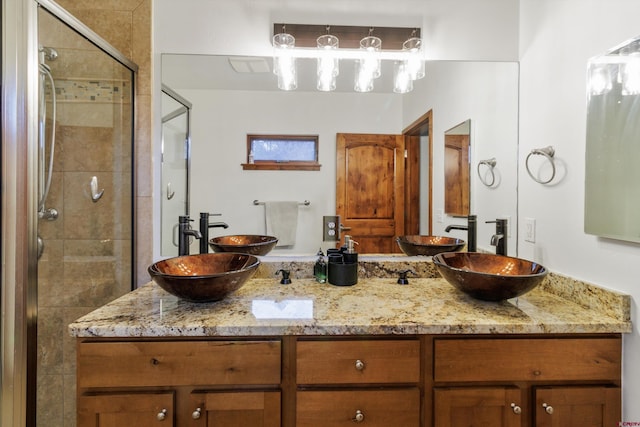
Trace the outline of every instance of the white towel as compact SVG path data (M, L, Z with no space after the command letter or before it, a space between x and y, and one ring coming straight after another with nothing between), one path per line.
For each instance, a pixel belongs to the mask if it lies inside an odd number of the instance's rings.
M298 203L294 201L273 201L269 202L265 202L265 208L266 230L267 235L278 237L278 242L276 246L293 246L296 240L296 236L298 213Z

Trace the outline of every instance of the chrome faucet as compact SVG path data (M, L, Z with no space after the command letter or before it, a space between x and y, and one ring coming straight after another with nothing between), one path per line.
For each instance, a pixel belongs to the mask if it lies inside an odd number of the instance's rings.
M486 223L496 223L496 231L494 235L492 235L490 243L491 245L496 247L496 254L501 255L507 255L507 248L508 226L507 219L497 219L494 221L487 221Z
M187 216L179 216L179 225L178 229L179 233L178 240L178 256L189 255L189 236L192 236L198 239L202 240L202 234L197 230L191 228L190 223L191 219Z
M467 230L467 252L476 252L477 244L476 245L477 237L477 215L469 215L467 218L467 225L450 225L445 228L445 232L448 232L452 230Z
M218 227L219 228L223 228L225 229L229 227L225 222L217 222L209 223L209 216L218 216L221 214L212 214L204 212L200 212L200 218L199 229L201 235L199 249L201 254L205 254L209 252L209 248L208 244L209 240L209 229Z

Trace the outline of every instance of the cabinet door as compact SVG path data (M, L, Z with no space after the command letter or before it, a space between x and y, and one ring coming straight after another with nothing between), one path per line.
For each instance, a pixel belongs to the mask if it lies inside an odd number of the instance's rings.
M272 391L211 392L199 392L191 394L195 410L189 415L192 420L198 420L191 425L198 426L250 427L281 427L281 392Z
M536 408L535 413L535 427L598 427L617 426L621 419L621 393L619 387L550 387L546 388L536 388L535 393Z
M174 427L175 414L174 409L174 396L172 391L164 393L151 393L131 394L119 393L115 394L83 395L78 398L78 427L121 427L125 426L146 427Z
M434 427L518 427L522 425L521 391L517 388L497 387L475 387L477 388L467 387L463 388L436 388L434 392Z

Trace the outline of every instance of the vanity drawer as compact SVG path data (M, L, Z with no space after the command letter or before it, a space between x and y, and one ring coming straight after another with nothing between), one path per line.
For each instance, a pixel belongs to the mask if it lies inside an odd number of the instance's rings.
M197 386L202 385L223 385L244 384L248 385L279 384L281 379L281 342L277 340L263 340L259 341L209 341L99 342L81 342L78 346L78 387L83 388L97 387L185 385Z
M336 391L301 391L297 393L296 406L296 427L349 427L361 423L369 427L388 427L392 426L415 427L420 426L420 391L416 388L408 389L380 390Z
M420 342L416 339L412 340L338 340L306 341L302 340L297 342L297 384L354 384L377 383L417 383L420 379Z
M621 373L621 339L617 337L589 338L560 338L549 338L476 339L472 338L458 339L436 339L434 343L434 376L436 382L487 381L514 381L587 380L591 381L604 380L614 381L619 380Z

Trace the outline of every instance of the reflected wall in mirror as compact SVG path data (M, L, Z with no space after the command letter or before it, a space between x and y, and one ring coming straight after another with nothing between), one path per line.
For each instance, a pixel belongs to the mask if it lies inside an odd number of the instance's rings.
M161 256L178 256L177 230L178 217L182 215L189 215L189 168L191 103L168 86L164 85L162 87L161 174Z
M617 46L604 55L590 59L588 67L588 93L585 192L585 232L599 236L636 242L640 242L640 185L640 169L638 165L640 161L640 81L640 37Z
M468 216L470 213L470 169L469 165L470 157L470 119L446 131L444 138L445 163L444 168L445 175L444 179L445 187L445 213L454 216Z
M506 215L516 219L517 158L518 68L517 63L458 61L433 61L426 64L426 77L414 83L414 90L406 94L393 93L393 87L380 84L370 93L355 93L351 84L332 92L317 92L315 85L315 60L300 60L298 64L299 79L309 76L310 82L299 80L297 91L278 91L276 77L271 71L271 58L260 58L264 72L238 73L229 64L239 57L208 55L184 55L162 54L162 80L192 102L191 212L221 212L220 220L229 224L228 230L212 229L212 236L227 234L265 234L265 210L263 205L253 206L253 201L310 201L310 205L299 208L295 246L288 248L276 248L268 255L314 255L321 246L325 250L335 244L322 241L322 216L336 214L336 137L337 133L399 134L428 111L433 111L433 181L420 184L420 234L429 233L429 209L444 211L444 131L470 117L474 120L472 159L498 156L504 185L489 191L479 187L471 176L471 206L481 221ZM241 164L246 162L246 134L311 134L319 136L318 162L323 165L320 171L265 171L243 170ZM477 235L488 248L493 229L487 224L486 229L480 228ZM434 221L434 233L441 234L448 223L443 214ZM340 73L354 69L353 63L341 62ZM420 176L427 176L426 162L422 162ZM421 154L430 152L428 145L420 149ZM515 250L516 243L508 245Z

